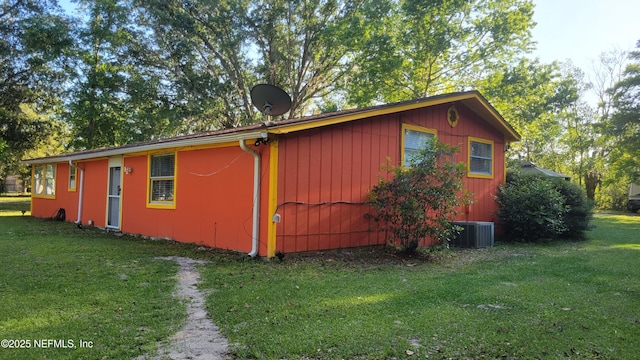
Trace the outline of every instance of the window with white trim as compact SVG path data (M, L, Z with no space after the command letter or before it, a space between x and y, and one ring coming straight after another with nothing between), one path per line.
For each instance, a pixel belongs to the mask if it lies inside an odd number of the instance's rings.
M149 188L149 204L173 204L175 197L175 153L166 154L150 155Z
M33 178L34 176L33 185L33 195L37 197L55 197L56 164L34 164Z
M469 138L469 157L468 174L472 177L484 177L489 178L493 177L493 142L488 140L472 138Z
M403 132L402 137L403 144L402 155L402 162L404 167L409 167L411 160L424 148L431 145L435 138L436 134L435 130L407 124L403 124L402 129Z

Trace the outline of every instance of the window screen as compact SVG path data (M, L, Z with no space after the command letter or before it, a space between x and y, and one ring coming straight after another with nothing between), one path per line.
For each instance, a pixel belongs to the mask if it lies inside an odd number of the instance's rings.
M75 167L71 166L69 168L69 180L68 189L71 190L75 190L76 188L76 175L77 171Z
M426 146L429 146L433 140L435 136L433 133L425 132L409 129L404 129L404 167L409 167L411 159L417 155L421 149L422 149Z
M492 150L493 146L489 143L478 142L474 141L470 141L470 162L469 167L471 175L472 174L486 175L491 176L492 174Z
M150 202L173 202L174 198L175 154L164 154L162 155L152 155L150 158Z

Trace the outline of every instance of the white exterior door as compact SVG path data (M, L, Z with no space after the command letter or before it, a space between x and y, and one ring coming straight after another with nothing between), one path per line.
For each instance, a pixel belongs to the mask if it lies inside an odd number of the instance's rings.
M121 156L116 158L110 158L109 162L107 204L107 215L106 228L120 229L121 194L122 170L122 160Z

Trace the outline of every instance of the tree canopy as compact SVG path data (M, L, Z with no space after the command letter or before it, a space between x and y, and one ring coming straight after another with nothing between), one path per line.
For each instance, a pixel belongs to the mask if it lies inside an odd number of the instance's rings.
M640 41L638 41L637 49L629 54L631 63L627 66L623 74L623 78L616 84L612 90L613 96L613 105L616 112L612 114L611 121L611 125L607 130L617 141L616 155L620 156L620 164L622 168L622 172L629 178L636 180L640 179L640 160L637 155L640 154Z
M52 119L60 104L61 86L64 81L64 72L66 51L72 44L72 40L68 35L70 24L55 3L50 1L20 0L5 0L0 3L0 177L12 171L16 171L16 167L24 152L36 146L53 131Z
M532 2L523 0L443 0L435 2L375 0L311 0L289 1L280 0L206 1L76 0L79 16L67 24L70 43L66 65L65 94L54 94L65 106L61 117L71 126L72 138L69 148L80 149L116 145L163 136L237 126L264 120L251 103L250 90L257 82L279 85L292 96L292 107L286 116L296 117L329 110L422 97L472 86L503 64L508 64L531 48ZM54 13L52 4L48 13Z
M471 1L449 0L430 1L407 0L398 2L378 1L371 2L362 16L361 25L365 30L364 35L358 42L355 55L358 70L348 79L347 89L350 102L359 105L367 105L377 101L390 102L424 97L440 93L464 89L475 85L498 68L514 62L532 48L531 34L533 10L533 2L526 0L475 0Z

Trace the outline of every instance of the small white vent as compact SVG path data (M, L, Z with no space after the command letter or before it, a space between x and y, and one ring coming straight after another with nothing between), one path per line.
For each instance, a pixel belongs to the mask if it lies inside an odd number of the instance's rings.
M472 248L488 248L494 246L494 222L453 222L453 224L463 228L456 238L451 241L452 246Z

